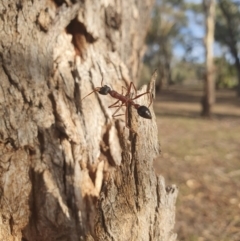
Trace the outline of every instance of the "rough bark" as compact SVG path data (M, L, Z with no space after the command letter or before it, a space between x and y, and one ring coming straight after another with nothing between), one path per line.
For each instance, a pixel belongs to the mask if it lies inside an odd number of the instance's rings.
M173 231L175 220L175 203L178 190L175 186L165 186L164 178L156 176L153 167L153 161L159 153L158 134L155 116L152 108L150 109L153 114L153 121L145 120L141 118L134 112L130 115L131 127L137 134L131 133L129 139L124 132L120 142L123 150L122 155L122 161L120 166L116 167L104 184L98 205L98 210L96 229L96 234L99 240L118 240L122 241L133 240L159 240L172 241L176 240L177 235ZM145 92L146 88L143 88L140 93ZM155 81L152 85L155 86Z
M157 131L154 117L152 121L140 119L133 110L131 122L138 135L131 134L129 141L127 133L122 134L124 122L112 119L112 110L107 107L113 102L110 97L93 94L81 101L82 97L91 92L94 87L101 85L101 80L112 85L121 93L121 86L128 86L130 79L135 80L138 74L138 69L152 1L86 1L73 3L69 1L26 1L3 0L0 4L0 58L1 62L0 69L0 190L0 240L109 240L151 240L175 240L176 236L172 231L174 220L174 204L177 193L174 186L165 190L163 178L156 177L152 167L152 162L158 152ZM147 106L147 100L142 97L139 101ZM129 236L132 231L135 236ZM128 224L133 226L130 230Z
M204 90L204 95L202 99L202 115L208 117L211 115L211 108L212 106L215 102L215 79L214 66L213 51L214 37L215 15L215 4L216 6L215 0L203 0L204 9L205 15L205 27L206 31L205 36L205 69Z

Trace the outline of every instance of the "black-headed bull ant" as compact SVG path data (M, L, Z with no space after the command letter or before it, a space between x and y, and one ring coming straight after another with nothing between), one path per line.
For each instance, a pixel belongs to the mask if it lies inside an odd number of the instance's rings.
M83 98L82 99L82 100L86 98L88 96L95 92L97 92L102 95L106 95L108 94L112 97L118 100L107 108L117 108L115 112L114 112L112 116L115 117L122 115L123 114L120 114L116 115L118 111L119 111L121 107L126 106L125 117L126 127L132 131L134 132L128 125L128 120L127 122L128 116L128 106L133 106L137 111L138 115L139 115L144 118L148 119L152 119L152 116L150 111L148 107L150 106L152 102L152 96L150 92L148 91L138 95L132 98L131 95L131 90L133 86L135 93L137 93L137 89L132 81L129 86L125 95L121 94L114 90L109 86L108 85L104 85L101 87L97 87L91 92ZM151 100L149 106L147 107L143 105L135 104L134 100L144 95L149 94ZM122 103L120 105L119 101L120 102ZM124 87L123 87L123 88L127 89Z

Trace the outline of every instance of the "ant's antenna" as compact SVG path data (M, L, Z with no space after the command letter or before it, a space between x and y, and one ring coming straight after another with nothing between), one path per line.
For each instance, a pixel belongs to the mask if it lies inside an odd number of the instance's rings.
M99 92L102 86L103 82L103 73L98 62L97 63L98 67L102 77L101 83L101 87L98 87L94 88L94 90L87 95L80 100L82 101L87 97L93 93L95 92Z
M82 102L86 97L87 97L93 93L95 92L99 92L101 88L99 87L96 88L91 92L81 99Z

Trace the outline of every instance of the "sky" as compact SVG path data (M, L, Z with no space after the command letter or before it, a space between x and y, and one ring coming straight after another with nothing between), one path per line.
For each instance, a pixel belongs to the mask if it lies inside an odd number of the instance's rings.
M198 62L204 62L204 54L205 52L203 44L204 31L204 27L203 16L197 15L191 11L186 12L188 19L188 27L185 29L183 29L183 33L185 30L188 34L190 33L193 38L199 40L194 43L194 47L191 53L191 58L195 59ZM184 57L185 52L182 46L179 45L174 47L174 55L177 59L180 58ZM199 4L203 1L201 0L186 0L186 2Z
M204 31L205 33L204 26L204 21L203 16L197 15L190 11L188 12L187 13L188 21L188 25L187 29L182 30L188 32L190 32L193 37L199 39L198 43L196 40L196 43L191 54L191 58L197 60L195 61L200 63L204 62L205 56L205 51L203 43ZM185 56L185 52L182 46L178 45L176 47L175 45L173 52L176 59L181 59ZM223 52L229 52L221 46L215 42L214 47L214 56L221 56ZM199 3L203 2L202 1L202 0L186 0L186 2ZM233 60L230 54L226 54L226 58L227 58L229 62L232 62Z
M199 16L194 15L193 12L189 12L191 11L187 12L188 22L188 26L187 28L182 30L184 34L184 32L185 32L189 34L190 33L193 38L198 40L194 41L194 47L191 53L191 56L194 60L195 58L197 62L203 62L204 60L204 48L203 44L204 30L204 24L203 19ZM184 56L185 52L182 46L178 45L174 47L174 54L176 57L177 58L181 58ZM202 22L202 24L199 23Z
M193 12L189 10L185 13L188 19L187 23L187 27L181 28L181 34L185 36L185 40L187 39L193 47L191 51L187 54L184 48L181 43L176 41L173 48L173 55L174 61L178 61L184 59L190 62L204 63L205 59L205 49L204 44L205 26L204 15L199 13L199 14ZM226 47L221 46L215 42L213 48L215 57L219 57L224 55L229 62L233 64L234 60ZM185 2L193 3L197 4L201 4L203 0L185 0ZM160 5L162 1L166 2L168 0L156 0Z

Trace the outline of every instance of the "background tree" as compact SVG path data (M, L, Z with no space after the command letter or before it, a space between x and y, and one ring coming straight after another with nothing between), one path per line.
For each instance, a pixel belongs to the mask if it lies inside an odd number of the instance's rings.
M215 93L214 60L213 51L214 37L215 15L215 0L205 0L203 1L203 5L205 16L205 67L206 65L205 74L204 82L205 80L204 89L204 95L202 99L202 115L205 116L210 116L211 114L211 108L215 101Z
M0 165L1 169L0 184L0 240L121 240L177 240L173 231L174 219L174 205L177 193L175 186L165 188L164 179L155 175L152 164L159 150L155 117L152 109L153 121L140 119L133 110L129 115L129 124L138 134L123 132L124 122L113 120L111 110L107 107L113 102L110 97L93 94L81 102L81 98L89 93L103 81L112 85L120 93L123 86L128 86L130 80L135 80L139 72L139 62L142 55L142 46L147 28L152 1L123 1L117 2L93 1L19 1L0 1L0 61ZM149 103L147 97L137 100L146 105Z
M172 58L172 53L174 45L182 41L180 33L181 28L186 24L186 18L184 10L184 6L183 1L156 1L156 3L152 13L152 23L147 38L148 51L147 52L144 60L147 66L152 66L159 69L159 78L160 82L168 85L173 82L172 77L172 70L171 68L173 59ZM158 85L162 85L159 82Z
M240 95L240 65L239 52L240 30L240 15L239 2L235 1L225 0L218 0L218 4L220 11L217 11L217 15L216 28L215 35L216 41L220 43L222 47L223 46L227 46L232 57L233 57L235 65L237 76L238 81L238 85L237 92L239 97Z

